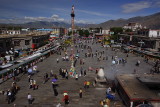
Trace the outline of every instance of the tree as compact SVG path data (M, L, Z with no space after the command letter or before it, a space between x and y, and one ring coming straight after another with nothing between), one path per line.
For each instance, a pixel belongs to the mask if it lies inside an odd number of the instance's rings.
M78 30L80 36L83 36L84 34L83 30Z
M89 36L89 32L90 31L86 30L85 29L84 34L87 38Z
M68 32L69 37L72 33L72 31L68 31Z
M132 29L126 29L125 32L132 32Z
M123 32L123 28L121 27L114 27L110 28L110 31L114 32L115 35Z

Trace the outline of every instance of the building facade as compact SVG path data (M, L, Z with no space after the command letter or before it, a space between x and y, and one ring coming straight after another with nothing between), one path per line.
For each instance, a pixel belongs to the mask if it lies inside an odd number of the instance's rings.
M23 52L21 51L36 49L46 44L47 42L48 44L49 38L49 34L39 35L38 35L34 34L36 35L21 35L7 36L9 35L3 36L1 34L0 39L0 54L1 54L5 55L7 51L9 52L12 48L13 50L14 51Z
M30 49L32 45L31 46L32 42L32 37L30 36L15 36L17 37L12 37L12 42L14 46L14 49L17 50L23 50Z
M48 34L44 35L32 36L32 47L30 48L35 49L36 49L44 45L49 41L49 36L51 35Z
M129 29L133 31L136 31L143 28L145 28L147 27L143 27L141 24L137 23L130 23L126 24L123 28L124 29Z
M160 30L156 30L146 29L142 29L138 31L137 34L140 35L152 38L152 37L155 38L160 38Z
M19 30L3 30L2 29L1 34L5 35L3 34L12 35L17 35L21 34L21 31Z
M11 37L0 37L0 55L5 55L7 51L11 50L13 48L12 39Z

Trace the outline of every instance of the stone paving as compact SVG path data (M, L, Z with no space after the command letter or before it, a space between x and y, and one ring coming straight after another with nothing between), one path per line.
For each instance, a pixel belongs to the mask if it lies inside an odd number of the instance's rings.
M58 73L59 75L59 68L66 69L69 71L71 65L70 61L66 62L61 60L62 56L64 56L64 52L60 55L55 54L44 60L44 61L37 64L39 72L31 77L36 80L39 86L38 90L35 90L29 89L28 77L27 73L21 77L19 82L17 82L17 85L20 86L20 91L16 94L16 98L15 101L10 104L7 104L7 101L5 101L6 96L2 95L0 95L0 107L13 107L14 104L16 104L16 107L56 107L57 104L60 103L64 106L65 106L63 101L62 100L63 96L63 92L66 91L68 92L70 100L70 103L66 106L71 107L100 107L99 101L105 99L105 96L106 88L96 88L91 85L90 88L85 90L83 87L83 82L86 80L93 82L96 75L95 76L95 71L88 71L88 67L97 68L103 67L104 69L105 74L109 81L110 80L114 80L115 76L115 75L120 74L129 73L127 74L133 73L134 69L136 69L138 74L149 73L151 66L143 61L145 59L142 57L138 57L135 55L130 53L128 58L127 56L127 62L125 65L121 64L117 65L112 65L112 61L111 56L117 56L121 58L126 58L126 54L119 51L117 52L111 51L110 47L108 50L107 50L101 47L100 44L93 44L93 46L90 42L89 44L92 48L93 52L97 51L95 50L101 51L105 50L105 55L109 56L108 57L108 60L103 60L99 62L98 62L96 57L92 58L92 57L85 58L84 53L88 50L80 51L80 58L84 58L85 60L85 64L80 66L79 61L80 60L77 61L76 70L79 74L80 72L80 68L82 67L87 70L87 76L81 76L78 81L71 77L67 80L58 75ZM52 69L55 74L57 74L59 79L57 80L58 85L57 89L59 94L55 98L51 83L51 77L44 85L43 82L43 77L46 72L49 74L49 73ZM1 84L0 85L0 90L5 90L11 87L12 79L11 79ZM28 105L27 96L29 92L35 99L31 105ZM83 98L79 98L79 89L82 88L83 90ZM135 64L137 60L141 61L140 67L136 67ZM60 59L60 63L56 63L56 58ZM121 101L117 94L117 101ZM111 107L113 107L113 102L111 102ZM69 53L70 52L70 48L69 47L68 52ZM79 49L78 47L75 51Z

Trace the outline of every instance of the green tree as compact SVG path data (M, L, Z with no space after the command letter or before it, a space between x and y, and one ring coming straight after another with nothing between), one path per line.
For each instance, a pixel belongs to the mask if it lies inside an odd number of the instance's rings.
M72 31L68 31L68 32L69 37L72 33Z
M125 32L132 32L132 29L126 29Z
M115 35L123 32L123 28L121 27L114 27L110 28L110 31L114 32Z
M89 32L90 31L86 30L85 29L84 34L87 38L89 36Z
M84 34L83 30L78 30L80 36L83 36Z

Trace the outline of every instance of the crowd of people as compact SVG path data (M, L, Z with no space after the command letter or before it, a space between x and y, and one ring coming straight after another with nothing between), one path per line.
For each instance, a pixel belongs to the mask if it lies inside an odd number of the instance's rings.
M75 42L74 47L62 47L57 49L56 54L59 55L55 60L55 61L57 65L61 64L61 61L63 61L65 63L71 62L71 65L69 70L67 67L59 67L59 72L57 71L52 70L43 74L43 84L37 84L36 78L35 80L32 75L33 74L27 73L28 77L29 89L37 90L39 87L39 85L41 85L45 84L50 80L52 79L51 83L53 91L55 97L59 95L60 93L58 89L59 85L57 82L65 79L65 81L69 81L69 79L75 79L75 81L80 82L78 81L83 81L83 85L82 83L80 87L78 92L77 90L77 96L81 99L85 96L86 90L89 90L92 85L92 81L87 78L88 76L88 72L93 71L96 75L98 72L98 68L93 67L89 66L86 69L86 63L88 58L96 59L96 61L100 63L102 61L107 61L110 59L112 60L113 64L118 64L116 65L128 63L127 62L127 57L129 57L129 55L128 53L126 57L120 57L116 54L111 57L107 54L108 47L104 47L103 44L97 42L99 41L96 40L86 40L80 39ZM115 93L110 93L115 91L112 90L109 86L109 88L107 88L106 96L104 96L104 100L102 100L100 101L100 105L103 107L110 107L110 102L116 98ZM8 104L14 101L14 98L16 94L20 88L17 85L15 81L12 85L12 90L8 90L5 92L4 92L7 97ZM70 102L70 98L69 93L71 93L67 90L63 90L63 96L62 100L63 100L65 105L68 105ZM28 104L32 104L33 101L37 99L30 94L29 92L27 96ZM103 49L103 50L93 49L92 45L94 44L100 44ZM37 72L37 67L35 66L33 66L33 71ZM136 64L136 66L139 66L140 65L140 61L138 60ZM57 103L57 107L61 107L61 101L58 105ZM75 69L78 65L80 69ZM60 60L59 56L60 58L61 56L62 60ZM27 69L30 67L27 67L26 70L27 72ZM33 64L34 65L37 63Z

